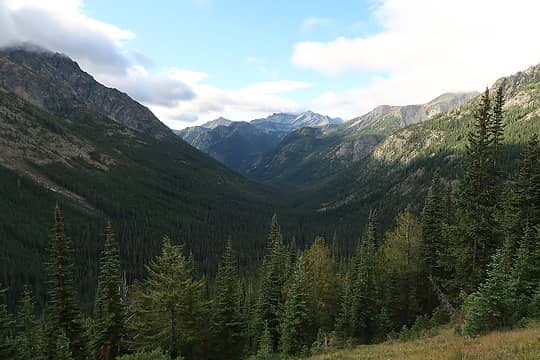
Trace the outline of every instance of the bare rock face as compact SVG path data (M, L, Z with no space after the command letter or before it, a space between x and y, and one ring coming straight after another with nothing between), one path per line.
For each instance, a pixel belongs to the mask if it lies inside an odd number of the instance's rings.
M98 83L92 76L80 69L77 63L64 55L40 49L23 47L13 47L0 49L0 87L19 96L37 106L43 109L54 112L59 110L64 102L77 102L93 111L106 116L116 122L131 129L145 133L157 138L161 138L173 135L172 131L160 121L149 109L133 100L126 94Z
M447 112L460 106L478 95L478 92L464 92L460 93L445 93L425 104L398 106L381 105L368 113L352 120L347 123L348 127L358 130L364 129L370 127L376 127L389 118L395 118L399 125L384 130L394 131L394 130L424 121L431 117L441 113Z

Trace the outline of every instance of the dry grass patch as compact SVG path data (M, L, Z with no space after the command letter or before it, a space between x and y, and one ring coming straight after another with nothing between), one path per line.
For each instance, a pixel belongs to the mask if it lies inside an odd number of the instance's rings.
M454 334L452 330L448 329L441 330L439 335L429 338L400 343L387 343L375 345L365 345L349 350L342 350L334 353L319 355L309 358L309 360L323 360L382 359L386 360L393 359L413 360L426 359L467 360L514 359L519 360L540 359L540 327L519 330L495 332L478 338L468 339Z

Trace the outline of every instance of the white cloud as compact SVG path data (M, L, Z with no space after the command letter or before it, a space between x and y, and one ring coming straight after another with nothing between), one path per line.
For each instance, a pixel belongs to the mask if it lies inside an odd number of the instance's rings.
M331 25L331 20L327 18L319 17L312 17L314 16L306 18L302 22L300 28L301 32L309 32L315 28L320 27L327 27Z
M52 51L64 53L74 59L86 70L106 85L116 87L126 92L134 98L147 104L175 104L179 101L192 99L196 95L188 85L176 79L170 78L167 73L152 74L146 69L153 64L148 57L139 51L127 48L125 43L136 36L131 31L91 18L83 14L83 4L81 0L2 0L0 4L0 46L7 46L20 43L32 43Z
M365 86L338 92L329 91L313 101L314 109L348 117L358 115L382 103L403 104L423 102L445 91L462 90L480 90L500 77L526 68L540 61L538 18L540 11L540 2L531 0L516 0L510 3L503 0L466 0L444 1L422 0L382 0L375 3L374 12L383 31L371 36L351 38L340 37L331 42L302 42L295 45L291 61L298 66L333 76L345 75L349 77L356 73L372 74L372 80Z
M195 82L188 82L187 78L182 79L190 84L198 96L187 102L180 102L175 107L153 106L152 110L172 127L178 129L196 124L200 124L220 116L235 120L249 120L266 115L273 112L296 112L304 109L299 104L283 96L282 93L303 89L312 86L308 83L297 81L274 81L257 83L238 89L224 89L201 82L207 77L199 73L199 80ZM177 71L177 76L184 75L188 77L193 76L193 74Z
M63 53L71 57L98 80L106 85L116 87L150 107L162 121L174 128L181 128L197 121L223 115L242 120L276 111L294 111L299 108L298 104L281 96L282 92L309 87L307 83L294 81L276 81L256 83L239 89L223 89L203 82L209 76L204 72L173 68L155 72L149 71L154 62L145 54L135 49L129 48L129 41L136 36L131 31L85 16L83 0L0 0L0 47L26 42L38 45L49 50ZM258 66L266 66L264 59L250 57L247 61ZM206 6L212 2L206 0L193 0L197 5Z

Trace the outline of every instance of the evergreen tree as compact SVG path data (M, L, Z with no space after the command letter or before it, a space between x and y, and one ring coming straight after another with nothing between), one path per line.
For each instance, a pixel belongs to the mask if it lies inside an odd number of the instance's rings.
M335 330L338 336L341 340L345 340L351 338L353 333L351 321L352 287L352 278L351 271L350 268L343 278L343 285L342 295L340 299L339 312L336 321Z
M244 340L245 328L241 310L241 302L239 290L240 286L240 281L236 264L233 256L232 241L229 237L226 247L222 262L219 267L216 279L216 291L212 308L210 334L211 334L213 359L232 359L239 358L244 345Z
M327 245L323 237L316 237L315 241L303 256L309 292L310 306L314 327L321 330L324 337L332 330L335 323L339 307L340 283L337 277L337 271L335 261L331 250Z
M538 286L540 279L536 276L539 272L535 269L533 248L530 245L535 243L535 234L533 230L530 226L526 226L526 229L516 256L512 270L512 289L516 303L515 308L516 313L515 317L518 319L528 316L528 305L531 301Z
M40 360L44 359L45 352L44 343L44 334L42 334L40 325L36 318L34 300L33 302L32 294L29 288L25 286L17 315L17 325L19 334L16 341L17 351L17 355L15 358L18 360Z
M491 144L492 152L491 156L493 163L492 167L493 177L498 181L501 175L501 151L504 131L503 114L504 99L503 84L501 84L497 90L494 98L492 114L489 125L489 133L491 137Z
M384 270L385 276L383 286L387 287L383 301L387 315L398 328L404 325L409 325L420 315L424 313L431 313L433 309L433 304L426 301L426 288L428 288L428 280L421 272L422 268L421 261L421 226L410 208L406 208L396 219L396 227L386 234L382 252L384 260Z
M362 343L369 341L373 335L376 324L375 323L377 316L377 301L375 284L377 260L376 245L377 241L376 232L376 227L377 223L375 211L371 211L369 217L367 226L361 241L358 245L353 265L352 294L350 316L350 321L351 335Z
M3 303L0 303L0 359L8 359L12 357L14 352L13 345L13 331L15 324L15 322L8 310L7 305ZM6 291L5 289L0 289L0 299Z
M521 230L520 234L524 233L526 222L533 228L540 225L540 146L538 140L538 136L533 135L527 145L522 159L517 182L517 205Z
M531 137L523 153L518 174L515 181L510 181L505 192L503 200L504 206L501 219L505 240L514 252L517 249L519 241L523 236L527 225L533 228L540 225L540 148L537 135Z
M86 343L76 299L77 297L74 285L74 266L72 244L69 238L65 236L64 225L61 212L58 205L55 210L55 223L53 229L51 246L50 247L50 258L48 266L49 284L49 304L48 308L49 326L49 337L54 343L49 344L48 359L58 359L56 340L62 335L67 337L70 348L70 354L77 360L84 358Z
M258 360L270 360L273 353L274 353L273 348L273 340L271 332L267 322L265 322L263 326L263 330L259 340L257 353L255 358Z
M262 276L260 284L259 296L256 306L258 330L261 333L266 322L272 338L272 348L274 352L277 351L279 336L280 320L284 304L283 289L287 279L286 267L287 263L287 254L283 242L280 226L276 215L274 215L272 221L268 238L268 249L262 267Z
M71 349L69 338L64 334L66 333L61 332L57 337L56 339L55 356L55 360L72 360L75 358L72 356Z
M125 313L122 302L121 295L122 277L121 273L119 253L111 223L108 223L105 228L105 241L100 264L100 268L95 306L95 329L94 350L100 360L105 360L114 359L120 352L120 342L125 333L125 326L124 319Z
M488 89L485 90L475 114L474 130L469 133L466 151L464 179L461 183L460 200L460 219L462 244L457 268L459 280L467 292L474 290L484 277L484 270L491 256L500 244L494 232L495 226L494 208L497 201L497 187L498 179L492 171L494 162L499 160L493 159L491 128L491 103Z
M505 256L504 252L501 248L493 256L487 272L487 276L484 282L480 286L478 290L469 296L465 304L466 318L463 327L463 332L467 335L477 335L494 329L506 327L512 325L514 321L515 309L515 301L513 296L512 279L510 275L505 269Z
M445 275L444 266L439 255L446 251L447 245L444 234L444 223L445 219L444 210L444 191L440 176L438 169L433 176L432 183L427 196L423 210L422 225L422 230L421 259L424 273L426 277L432 276L436 279L440 279Z
M180 247L172 245L170 239L164 237L161 254L146 267L148 274L146 279L132 288L130 310L132 319L128 324L134 335L131 340L133 348L137 350L151 350L159 347L167 351L172 359L181 355L189 359L201 359L205 357L204 345L207 340L208 304L205 294L205 281L194 279L193 264L183 255Z
M295 355L300 354L303 350L308 348L316 337L312 330L312 315L309 308L309 300L308 285L305 266L305 261L302 257L298 262L289 286L281 327L281 352L287 355Z

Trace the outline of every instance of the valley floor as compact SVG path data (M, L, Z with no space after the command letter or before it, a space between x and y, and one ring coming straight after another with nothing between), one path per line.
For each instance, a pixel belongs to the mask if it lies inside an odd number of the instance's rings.
M379 344L361 346L348 350L343 350L333 353L314 356L308 360L331 360L374 359L399 359L416 360L425 359L470 360L509 359L524 360L540 359L540 324L531 328L508 331L495 332L476 338L468 339L455 334L452 329L443 329L435 336L408 342Z

